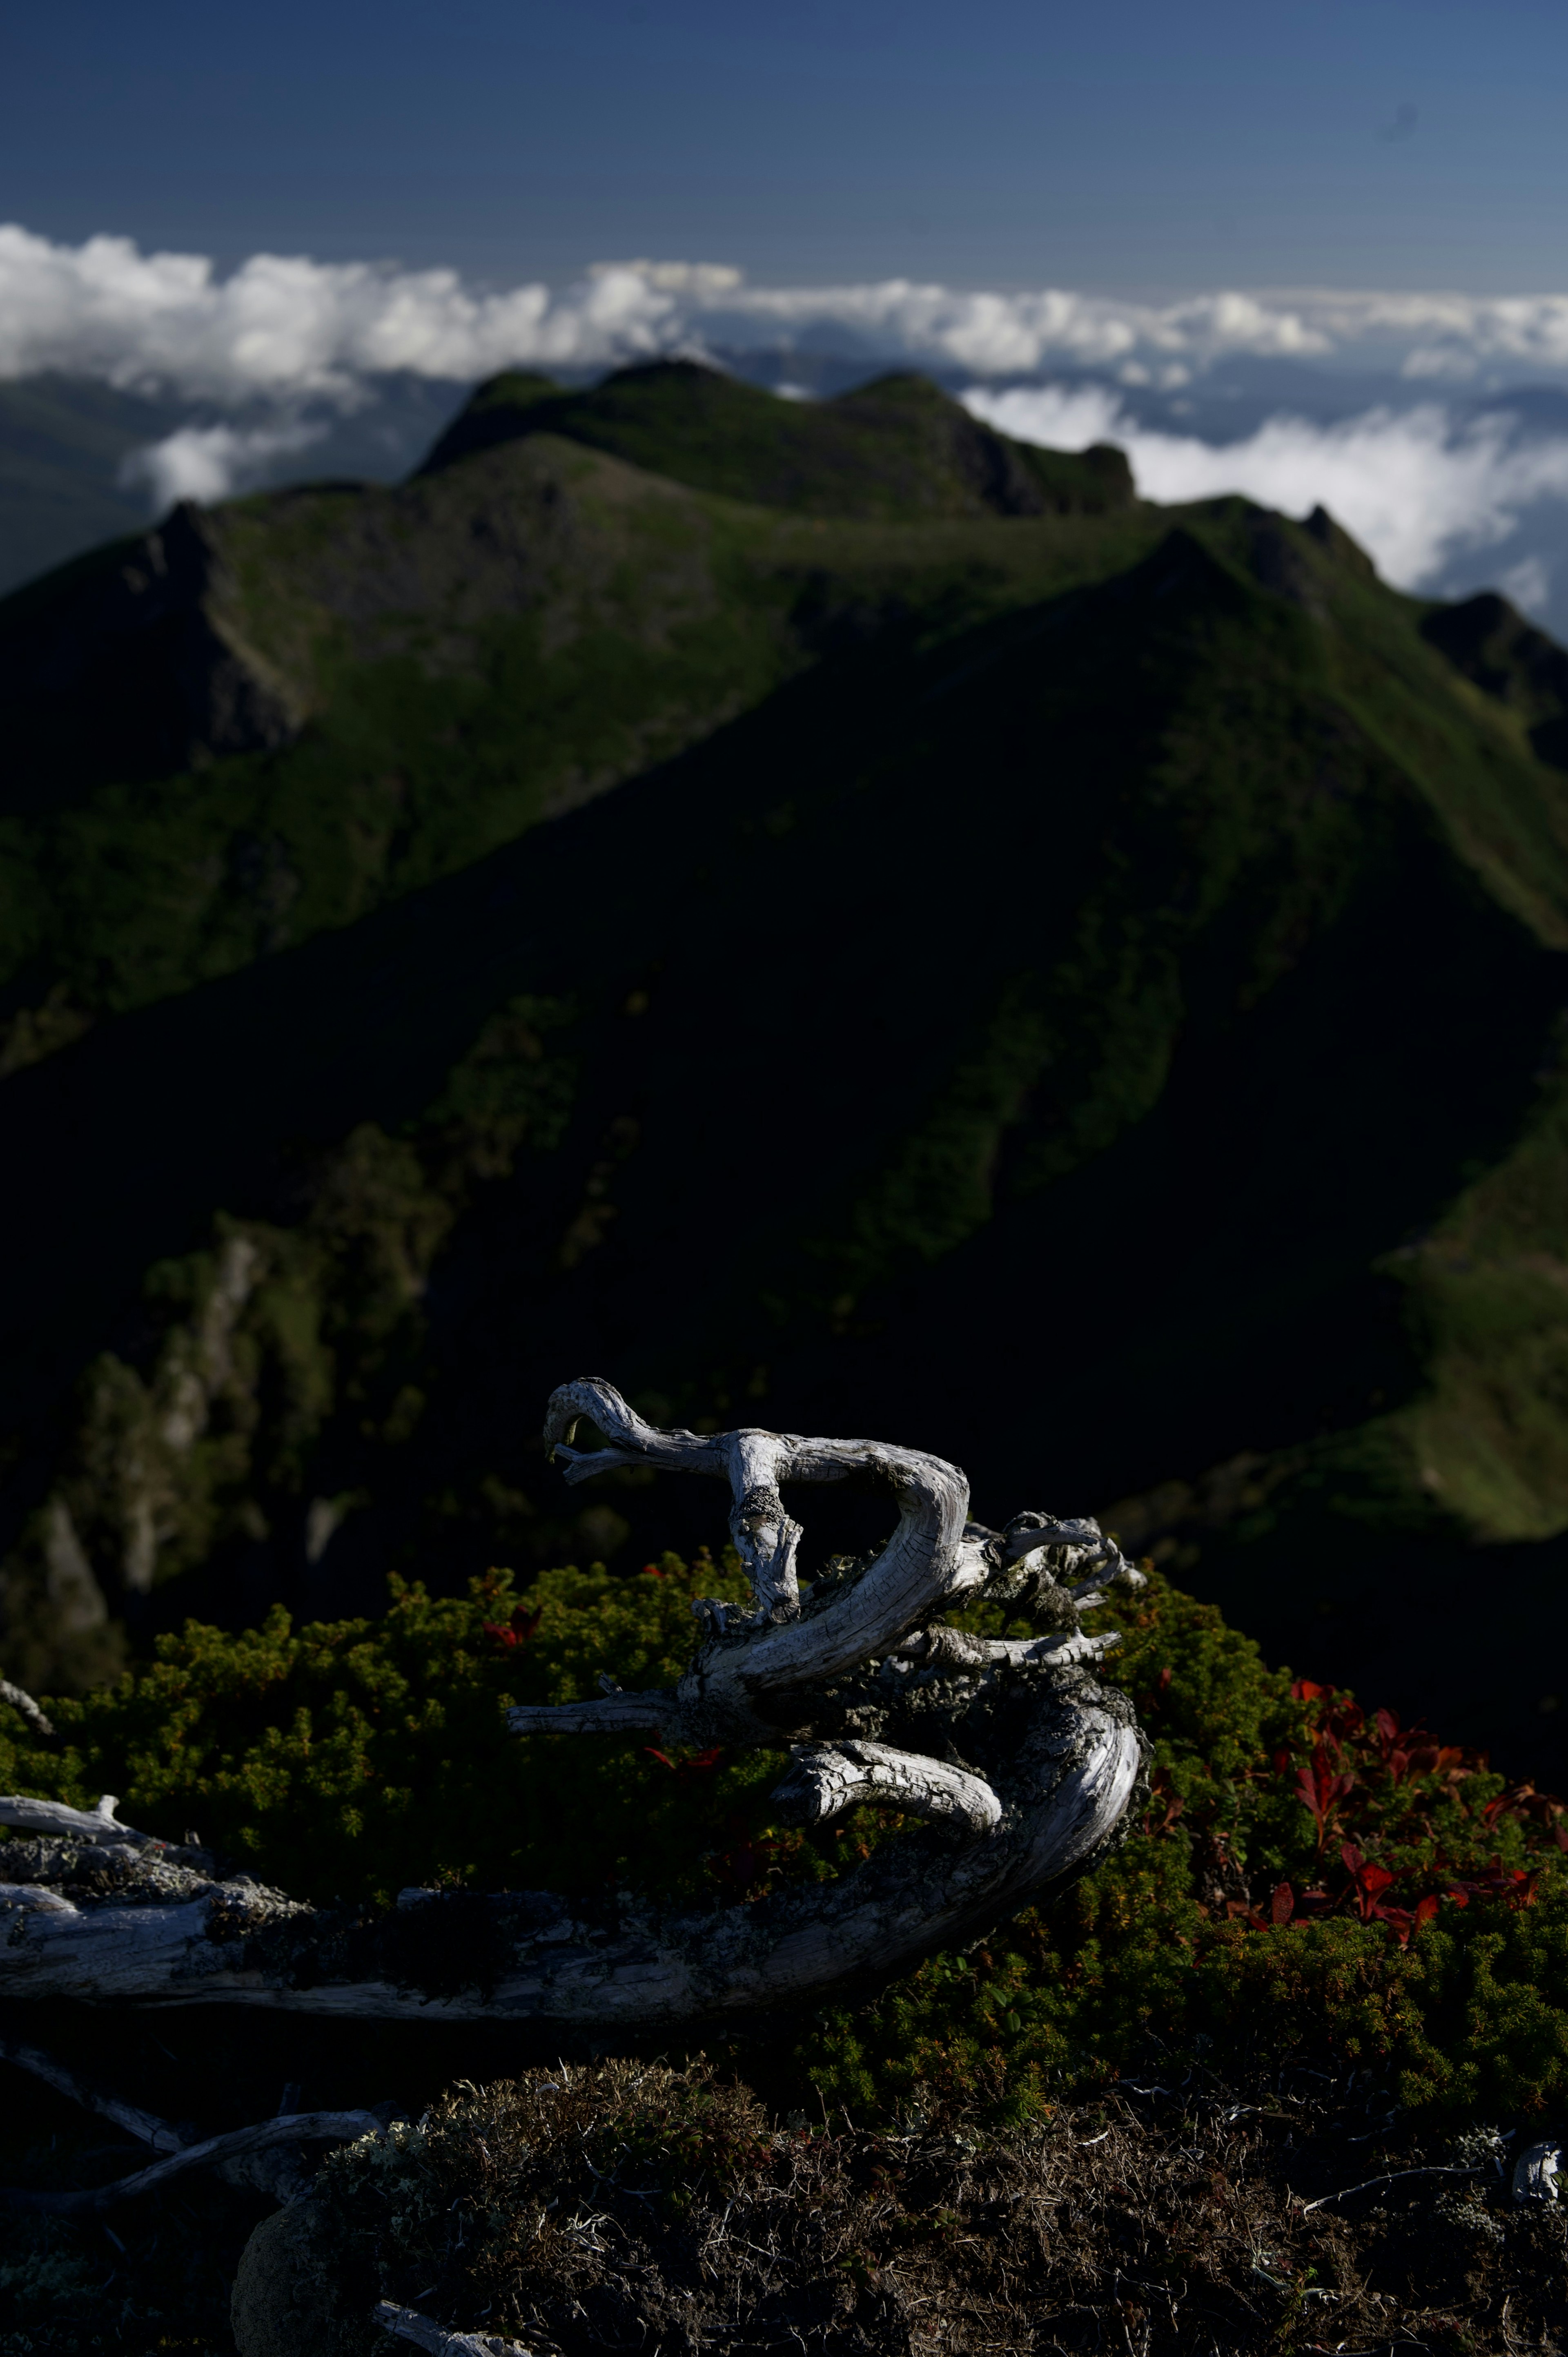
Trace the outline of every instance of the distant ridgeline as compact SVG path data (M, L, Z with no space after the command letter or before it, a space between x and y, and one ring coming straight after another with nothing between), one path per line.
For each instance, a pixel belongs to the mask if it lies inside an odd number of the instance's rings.
M0 1329L6 1668L29 1684L85 1683L189 1611L237 1625L279 1599L314 1613L377 1609L393 1568L451 1592L490 1564L611 1563L716 1536L710 1504L617 1485L564 1498L529 1436L562 1374L595 1368L662 1420L893 1435L965 1465L980 1512L1098 1510L1305 1673L1355 1681L1561 1782L1568 1667L1568 1083L1562 1062L1568 914L1568 658L1493 597L1446 608L1394 594L1322 510L1297 524L1234 498L1166 511L1138 500L1119 452L1044 453L997 436L920 379L891 377L826 404L788 402L689 363L659 363L577 393L514 375L485 386L405 486L322 483L174 514L0 603L0 1027L7 1276ZM882 1508L846 1500L844 1543ZM1495 1574L1509 1610L1476 1608Z

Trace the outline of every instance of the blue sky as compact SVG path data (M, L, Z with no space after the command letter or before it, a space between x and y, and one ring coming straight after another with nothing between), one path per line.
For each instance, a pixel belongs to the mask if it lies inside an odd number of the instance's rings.
M1008 429L1065 448L1108 436L1126 447L1145 495L1172 500L1233 488L1298 514L1324 500L1401 586L1453 595L1491 582L1568 635L1568 0L274 0L267 9L58 0L6 17L0 83L0 380L55 370L185 404L167 437L128 454L124 479L154 508L324 469L379 448L387 472L412 463L435 403L504 366L544 367L579 382L628 361L693 351L803 394L894 365L924 368Z
M736 263L755 276L798 282L911 274L959 285L1054 284L1155 293L1223 285L1538 290L1568 281L1568 6L1521 0L1120 0L1088 7L1001 0L276 0L264 11L168 0L141 10L95 0L52 0L49 8L7 11L0 113L0 216L64 242L103 230L236 262L259 249L448 264L489 284L569 274L599 258L650 254Z

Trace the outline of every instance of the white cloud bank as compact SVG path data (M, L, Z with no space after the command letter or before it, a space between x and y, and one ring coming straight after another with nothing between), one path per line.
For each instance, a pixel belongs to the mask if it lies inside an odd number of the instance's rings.
M721 265L635 262L599 264L564 289L534 283L495 293L468 286L457 273L257 254L224 278L203 255L143 252L128 239L101 235L71 247L10 225L0 225L0 378L54 369L100 377L122 387L159 385L203 399L351 397L361 377L396 370L461 383L511 364L591 368L716 342L787 344L823 329L866 351L993 376L1065 365L1124 368L1129 379L1172 382L1231 353L1306 359L1374 346L1415 377L1460 377L1489 363L1568 371L1568 295L1476 298L1461 295L1215 292L1159 305L1060 290L967 291L906 280L823 287L764 287Z
M453 271L402 272L368 264L322 264L305 257L253 256L223 280L202 255L142 253L129 240L96 236L77 248L50 242L14 225L0 225L0 378L56 370L102 378L122 388L162 386L201 398L349 396L364 375L400 371L461 383L510 364L592 366L674 348L684 339L684 319L727 291L738 274L700 265L605 265L557 296L541 284L494 295L470 290Z
M1568 440L1559 436L1523 437L1507 413L1460 422L1441 405L1428 403L1402 413L1380 407L1326 425L1287 415L1275 415L1247 438L1221 445L1141 428L1123 413L1114 393L1093 387L971 389L962 398L972 412L1012 436L1058 448L1081 448L1095 441L1114 440L1127 451L1141 493L1160 502L1179 502L1232 491L1297 515L1321 502L1365 545L1390 581L1412 590L1427 585L1461 552L1498 544L1517 527L1521 511L1546 498L1568 498ZM1551 586L1540 559L1525 559L1510 576L1518 601L1539 608Z
M130 462L126 479L145 484L156 502L221 497L321 436L320 408L354 409L371 377L396 371L460 385L509 365L590 370L671 352L822 342L875 360L966 371L979 382L969 404L1009 431L1068 448L1108 437L1127 447L1143 490L1165 501L1235 489L1297 513L1321 500L1368 546L1390 577L1406 587L1428 585L1455 553L1498 544L1531 502L1568 496L1568 441L1524 433L1495 414L1464 423L1418 388L1480 371L1568 371L1568 296L1214 292L1161 305L1060 290L965 291L906 280L812 288L754 286L736 269L702 264L607 263L562 289L535 283L498 292L469 286L457 273L259 254L223 277L203 255L143 252L128 239L100 235L74 247L0 224L0 379L57 370L220 405L261 404L261 419L187 425ZM987 389L983 381L1063 369L1110 371L1128 384L1176 384L1231 355L1313 361L1348 354L1406 374L1416 406L1374 410L1328 425L1279 414L1246 439L1223 446L1140 429L1104 386ZM1525 558L1511 576L1524 601L1540 605L1550 588L1540 559Z

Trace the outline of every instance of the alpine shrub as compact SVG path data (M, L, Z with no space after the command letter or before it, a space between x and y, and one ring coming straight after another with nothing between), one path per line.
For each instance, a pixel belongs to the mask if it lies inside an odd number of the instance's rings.
M1119 1849L1048 1910L1028 1910L967 1952L938 1953L868 2003L822 2013L762 2070L871 2116L938 2095L1017 2120L1062 2090L1090 2087L1176 2052L1239 2069L1315 2050L1333 2066L1370 2065L1406 2106L1529 2113L1568 2096L1568 1838L1562 1804L1491 1771L1485 1760L1263 1662L1251 1642L1156 1575L1134 1605L1101 1611L1123 1634L1114 1674L1134 1699L1152 1744L1149 1803ZM599 1565L546 1572L521 1589L502 1571L445 1600L396 1579L384 1619L295 1627L282 1609L240 1637L191 1623L113 1687L49 1704L60 1740L41 1746L16 1714L0 1706L0 1786L88 1804L113 1790L127 1820L176 1840L194 1831L232 1861L302 1897L386 1902L405 1884L586 1890L609 1881L684 1902L746 1902L779 1881L850 1865L899 1823L869 1811L811 1837L774 1825L768 1798L785 1764L782 1753L671 1752L631 1738L510 1738L503 1714L512 1702L559 1702L592 1691L601 1670L639 1686L673 1681L691 1650L693 1598L744 1593L737 1562L701 1555L616 1577Z

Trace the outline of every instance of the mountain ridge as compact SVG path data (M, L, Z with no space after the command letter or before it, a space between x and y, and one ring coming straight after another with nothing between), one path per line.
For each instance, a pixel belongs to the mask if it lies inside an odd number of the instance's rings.
M480 451L545 433L578 441L714 495L826 518L903 522L954 517L1106 514L1136 504L1131 468L1120 449L1101 444L1079 454L1051 452L998 433L922 376L902 372L877 377L823 401L790 402L703 363L678 360L647 362L617 371L593 390L567 392L539 374L502 374L483 385L435 444L418 473L433 474Z
M68 985L93 1027L3 1084L29 1152L0 1174L7 1233L28 1240L7 1304L6 1658L48 1676L85 1674L116 1614L143 1642L167 1611L372 1608L389 1566L451 1583L492 1559L654 1545L645 1501L617 1486L565 1510L525 1439L542 1390L590 1361L657 1415L886 1431L965 1462L982 1504L1026 1476L1059 1511L1110 1501L1277 1652L1317 1641L1354 1665L1353 1588L1396 1558L1404 1594L1457 1577L1467 1552L1568 1528L1566 1238L1554 1211L1568 1163L1557 1073L1568 925L1568 784L1535 744L1557 674L1519 622L1398 597L1326 515L1295 524L1239 499L1082 513L843 522L741 504L532 428L421 475L408 493L268 494L208 519L254 645L326 698L289 747L217 756L187 777L99 785L46 822L5 821L17 896L92 838L134 878L153 957L95 910L77 967L12 954L13 997ZM532 592L560 549L564 598L619 600L602 673L636 719L684 616L722 614L703 676L725 690L595 797L548 820L517 728L561 764L575 745L556 689L576 626L481 698L441 704L489 624L472 599ZM356 884L342 852L393 740L438 783L396 889ZM232 875L242 829L273 917L220 939L205 899L152 906L149 810L192 866ZM317 649L306 584L328 582L344 629L425 634L387 671ZM72 1637L48 1598L74 1564L99 1614ZM1504 1647L1487 1708L1507 1715L1535 1664ZM410 524L400 573L385 559L387 518ZM288 780L317 833L276 818ZM660 1496L665 1533L706 1510ZM171 1405L201 1368L198 1425Z

